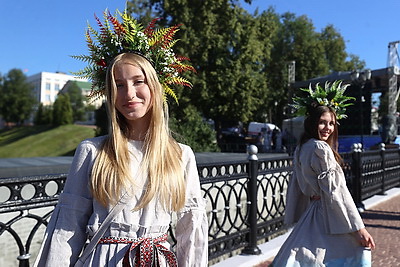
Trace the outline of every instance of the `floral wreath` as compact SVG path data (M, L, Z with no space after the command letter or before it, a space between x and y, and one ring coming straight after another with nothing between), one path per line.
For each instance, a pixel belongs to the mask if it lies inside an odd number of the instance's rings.
M147 59L153 66L158 76L159 81L163 87L164 91L164 99L166 102L166 95L170 95L178 103L177 97L170 85L180 85L187 86L191 88L192 84L186 79L178 75L185 71L196 71L191 65L182 62L190 59L184 57L176 56L172 48L178 40L173 39L175 34L179 29L179 25L159 29L155 29L155 25L158 19L152 20L149 25L145 28L129 15L126 10L122 13L117 10L116 13L122 18L122 22L118 21L117 15L113 16L107 9L103 12L104 18L104 24L95 14L95 18L99 27L99 32L88 24L86 35L86 40L89 50L89 55L72 56L73 58L89 63L84 69L73 73L79 77L88 79L92 81L92 88L88 98L98 98L105 94L105 84L107 68L114 57L125 52L138 54Z
M355 100L355 97L348 97L344 95L344 93L349 85L350 84L342 85L342 81L335 81L332 83L326 82L323 88L318 82L313 90L310 83L308 90L307 88L299 88L308 94L304 97L293 97L294 104L290 105L296 109L296 115L301 116L308 115L311 109L315 108L318 106L327 106L333 108L335 111L337 119L347 118L346 111L346 107L351 105L354 103L346 103L351 100Z

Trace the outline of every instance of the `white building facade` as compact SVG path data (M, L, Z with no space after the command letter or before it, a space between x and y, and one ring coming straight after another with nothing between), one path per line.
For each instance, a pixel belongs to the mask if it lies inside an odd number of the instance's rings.
M27 77L27 82L31 83L34 87L34 94L39 103L42 103L44 106L53 104L56 99L59 92L67 82L71 80L82 81L87 81L64 73L58 72L54 73L48 72L40 72L40 73Z

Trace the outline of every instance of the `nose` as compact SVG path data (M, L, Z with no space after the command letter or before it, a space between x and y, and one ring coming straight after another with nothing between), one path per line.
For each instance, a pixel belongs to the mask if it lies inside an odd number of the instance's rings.
M136 96L136 90L134 86L129 84L127 86L127 91L126 95L128 100L134 99Z
M324 123L323 131L324 130L329 130L331 128L329 124L330 123Z

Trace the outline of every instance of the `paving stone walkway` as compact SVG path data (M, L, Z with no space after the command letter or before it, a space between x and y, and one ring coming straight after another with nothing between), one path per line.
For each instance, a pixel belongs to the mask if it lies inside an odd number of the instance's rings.
M400 267L400 195L399 195L371 207L361 214L367 229L374 239L376 244L376 249L372 251L372 267ZM253 267L267 267L271 263L273 259L270 259Z
M399 195L370 208L362 213L362 216L367 229L374 238L376 245L376 249L372 251L372 266L381 267L385 266L395 267L400 266L400 195Z

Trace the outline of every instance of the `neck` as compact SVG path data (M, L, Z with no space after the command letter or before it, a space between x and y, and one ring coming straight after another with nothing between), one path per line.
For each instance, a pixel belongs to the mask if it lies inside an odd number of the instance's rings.
M129 139L131 140L140 141L144 141L145 137L145 133L141 134L143 133L136 133L135 131L131 131L130 136L129 134Z
M144 140L148 130L150 121L146 119L142 120L141 118L140 120L130 121L129 126L129 139L133 140L142 141Z

